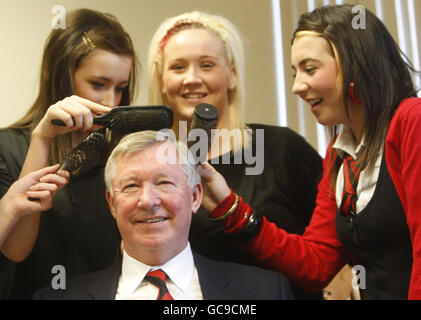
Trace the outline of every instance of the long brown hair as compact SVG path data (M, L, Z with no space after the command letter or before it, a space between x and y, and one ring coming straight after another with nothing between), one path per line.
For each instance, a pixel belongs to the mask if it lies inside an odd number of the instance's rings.
M370 11L366 9L366 27L362 29L352 28L352 22L355 15L352 11L353 6L348 4L335 6L323 6L301 16L297 28L294 33L292 42L304 32L315 32L328 41L339 68L340 84L347 114L348 110L349 87L351 82L356 82L356 95L364 106L365 116L364 130L366 147L357 163L361 169L372 170L377 159L379 150L383 149L390 122L396 110L403 99L416 96L416 90L412 82L411 73L416 71L400 49L382 22ZM330 162L332 173L332 183L335 183L338 170L341 163L336 156L336 151L329 154L334 155ZM332 141L336 138L338 131L338 126L329 127Z
M115 16L109 14L87 9L77 9L66 14L66 29L53 29L45 44L41 69L39 93L34 103L24 116L7 128L18 129L34 129L44 116L50 106L74 93L74 75L82 59L96 49L100 49L132 57L133 65L130 76L129 84L123 91L120 105L129 105L134 98L137 76L137 61L131 38L121 25ZM73 133L57 136L51 146L50 157L51 162L61 162L72 147Z

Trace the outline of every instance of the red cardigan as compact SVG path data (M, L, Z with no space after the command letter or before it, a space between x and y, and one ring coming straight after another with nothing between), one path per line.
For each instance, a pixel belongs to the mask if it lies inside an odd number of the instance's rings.
M332 149L329 146L324 162L324 174L319 184L315 210L309 225L302 236L290 234L264 219L260 232L250 241L242 245L242 249L250 253L265 267L285 273L291 281L308 290L315 291L323 289L343 266L347 262L352 258L337 237L335 221L336 209L335 193L330 186L331 177L326 170L328 156ZM408 299L421 299L421 98L410 98L402 101L391 121L385 144L385 156L388 169L404 209L411 237L413 249L413 260L412 271Z

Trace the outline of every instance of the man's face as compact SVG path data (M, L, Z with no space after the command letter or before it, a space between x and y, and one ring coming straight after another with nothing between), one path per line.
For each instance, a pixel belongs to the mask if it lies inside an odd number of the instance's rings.
M129 255L149 265L160 264L164 263L183 250L187 244L192 215L198 210L202 197L202 188L200 184L196 185L192 190L188 184L188 178L181 164L160 164L156 158L156 153L161 144L157 143L139 152L127 154L116 159L115 174L112 184L114 197L107 190L107 199L112 213L116 221L123 240L124 248ZM170 144L170 148L176 148Z

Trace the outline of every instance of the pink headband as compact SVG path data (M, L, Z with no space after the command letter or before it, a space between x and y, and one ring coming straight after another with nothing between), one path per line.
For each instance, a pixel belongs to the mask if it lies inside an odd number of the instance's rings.
M195 22L187 20L178 20L172 27L168 29L166 33L159 43L158 46L161 51L163 50L168 41L170 37L184 29L188 29L193 26L198 27L204 27L204 25L203 24L199 22Z

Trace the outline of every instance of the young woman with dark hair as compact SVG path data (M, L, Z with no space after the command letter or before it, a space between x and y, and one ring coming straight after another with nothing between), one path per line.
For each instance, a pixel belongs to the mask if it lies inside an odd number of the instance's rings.
M114 106L129 105L132 99L136 82L136 57L131 39L119 22L114 16L89 9L80 9L66 14L66 28L52 30L45 44L41 70L39 94L33 105L21 119L0 131L0 196L4 195L11 184L20 177L51 164L58 163L93 130L100 128L93 124L93 116L108 113ZM103 167L99 166L77 177L73 177L68 185L57 193L51 209L44 213L38 212L22 217L5 240L1 248L4 256L0 256L0 298L31 299L35 290L50 283L53 277L52 270L55 265L64 266L67 276L94 271L112 263L116 255L120 237L105 200L105 188L103 178ZM66 127L52 125L53 118L66 122Z
M292 40L292 66L294 77L293 91L309 104L318 122L330 128L331 140L324 162L324 174L321 180L312 219L303 236L290 234L270 223L253 208L241 201L235 203L235 194L230 191L223 178L208 163L202 166L201 173L206 189L204 204L211 212L211 219L224 219L225 232L238 237L243 236L241 247L264 266L285 273L291 281L310 291L322 289L345 264L359 265L361 280L365 279L360 291L363 299L421 299L421 190L419 182L421 177L421 99L417 98L410 71L415 71L403 57L399 48L381 21L366 9L366 29L354 29L352 22L354 16L351 5L317 7L313 12L302 15Z

